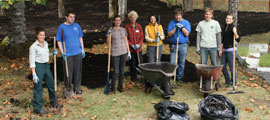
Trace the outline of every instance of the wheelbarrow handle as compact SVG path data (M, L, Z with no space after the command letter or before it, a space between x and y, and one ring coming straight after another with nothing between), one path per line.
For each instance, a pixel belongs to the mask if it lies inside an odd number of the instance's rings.
M137 66L136 69L141 75L142 73L142 72Z

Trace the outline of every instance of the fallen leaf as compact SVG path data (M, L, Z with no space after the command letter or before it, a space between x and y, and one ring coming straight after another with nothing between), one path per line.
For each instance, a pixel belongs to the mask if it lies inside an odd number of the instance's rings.
M2 103L5 105L7 105L12 104L7 100L6 100Z
M154 101L150 102L153 104L157 104L159 102Z
M85 105L85 106L82 107L84 108L89 108L89 105Z
M51 114L47 114L46 116L47 118L51 118L53 116Z
M253 112L253 111L250 107L246 107L248 108L245 108L245 111L249 112Z
M257 78L251 78L248 80L252 81L256 79Z
M63 113L62 117L61 115L62 118L66 117L66 113Z
M264 105L258 107L262 110L265 110L266 108L266 106Z
M259 120L257 117L252 120Z
M242 102L242 99L240 98L237 99L239 100L237 101Z
M250 99L250 102L254 103L256 101L254 99Z
M86 116L87 114L87 112L83 113L83 116Z
M3 110L3 106L0 106L0 110Z

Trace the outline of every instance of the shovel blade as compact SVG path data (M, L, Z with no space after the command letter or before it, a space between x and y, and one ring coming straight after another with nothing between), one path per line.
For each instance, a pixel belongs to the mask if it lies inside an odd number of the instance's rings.
M68 88L66 88L64 92L65 97L69 99L73 97L74 95L74 91L72 89Z

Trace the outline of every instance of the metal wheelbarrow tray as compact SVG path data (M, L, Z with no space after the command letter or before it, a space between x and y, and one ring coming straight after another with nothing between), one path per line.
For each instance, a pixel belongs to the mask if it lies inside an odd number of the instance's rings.
M175 94L174 93L171 88L169 84L170 82L170 77L173 76L176 71L177 67L175 64L172 64L168 62L161 62L157 63L151 62L153 63L146 63L140 64L138 65L139 69L139 70L143 76L146 80L146 81L150 83L161 92L162 96L166 98L171 96ZM145 92L147 93L147 86Z
M196 64L195 67L196 65L197 73L198 78L199 76L200 82L200 92L206 93L204 95L205 98L209 93L212 93L215 85L216 90L218 90L220 86L219 80L223 67L223 65L214 66L202 64ZM204 84L204 90L203 87L203 82Z

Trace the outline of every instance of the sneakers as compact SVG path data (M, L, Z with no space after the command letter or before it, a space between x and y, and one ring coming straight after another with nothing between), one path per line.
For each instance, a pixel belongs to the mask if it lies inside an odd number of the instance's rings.
M42 110L38 112L35 112L41 116L48 114L48 112L44 110Z
M82 90L78 91L75 91L75 92L77 95L81 95L82 94Z
M123 88L121 87L119 87L118 90L120 93L123 92Z

